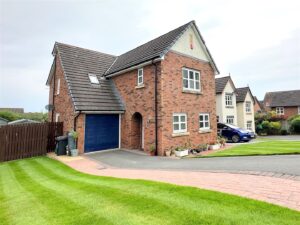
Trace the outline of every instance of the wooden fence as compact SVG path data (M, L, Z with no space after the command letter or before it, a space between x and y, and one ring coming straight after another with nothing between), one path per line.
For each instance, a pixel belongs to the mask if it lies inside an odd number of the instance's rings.
M15 125L0 126L0 161L6 161L37 156L44 155L48 152L52 150L53 151L55 147L55 137L62 135L63 123L38 123Z

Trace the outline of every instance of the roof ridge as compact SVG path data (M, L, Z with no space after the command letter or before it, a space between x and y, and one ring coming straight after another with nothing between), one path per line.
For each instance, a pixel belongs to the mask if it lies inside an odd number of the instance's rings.
M57 42L56 40L55 45L57 44L64 45L70 47L77 48L83 50L92 52L100 54L108 55L109 56L116 57L118 56L114 55L98 51L86 48L80 47L73 45L60 42Z
M191 23L195 21L193 20L189 22L176 28L171 30L171 31L168 32L158 36L138 46L126 52L125 52L118 56L121 56L134 50L136 50L136 49L141 47L149 43L150 42L151 42L159 38L172 32L185 26L186 26Z
M287 92L300 91L300 89L295 89L293 90L279 91L272 91L266 92L266 94L269 93L274 93L283 92Z

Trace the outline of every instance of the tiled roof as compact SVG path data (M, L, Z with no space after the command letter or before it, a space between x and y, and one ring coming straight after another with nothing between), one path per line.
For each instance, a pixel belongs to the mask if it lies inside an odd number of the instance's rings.
M237 88L236 91L237 97L236 95L236 100L237 104L239 102L244 102L248 91L249 91L249 92L252 96L251 91L249 87L243 87L241 88ZM253 96L252 97L253 99Z
M116 89L112 80L100 79L105 72L113 62L116 57L112 55L102 53L73 46L60 43L56 43L54 49L55 52L59 55L66 79L74 105L76 111L123 111L124 109L121 99ZM100 85L91 84L88 75L89 73L97 75Z
M217 94L218 94L222 93L225 87L229 80L231 80L231 77L229 76L225 76L227 77L223 77L217 78L215 79L216 93Z
M264 103L265 105L270 107L283 106L300 106L300 90L289 90L291 91L286 91L268 92L266 93L264 99Z

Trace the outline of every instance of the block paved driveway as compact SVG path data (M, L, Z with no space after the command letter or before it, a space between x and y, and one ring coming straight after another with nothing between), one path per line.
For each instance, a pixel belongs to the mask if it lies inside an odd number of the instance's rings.
M300 176L300 155L285 155L263 156L224 157L206 158L197 158L175 159L164 157L152 157L141 153L119 150L113 151L106 151L90 154L85 156L106 165L117 168L143 169L160 170L173 170L196 171L212 171L233 172L259 174L271 176L283 176L287 177L294 176Z

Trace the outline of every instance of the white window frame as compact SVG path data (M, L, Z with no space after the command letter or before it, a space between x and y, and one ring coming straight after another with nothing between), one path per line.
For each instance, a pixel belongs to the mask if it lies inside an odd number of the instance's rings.
M183 68L182 71L182 80L183 90L199 92L201 92L201 76L200 71L190 69L186 68ZM187 86L186 88L184 84L186 80L187 82ZM187 76L185 76L184 71L188 72L187 73ZM190 78L190 73L192 74L193 78ZM196 75L198 74L198 79L196 79ZM198 88L196 88L197 82L198 84ZM194 85L193 86L193 87L190 86Z
M252 108L251 107L251 101L246 101L245 104L245 109L246 113L251 113Z
M230 116L226 116L226 123L231 124L233 125L234 123L234 119L235 119L233 115L228 115ZM228 122L228 120L232 120L232 123Z
M247 130L251 130L254 128L252 126L253 122L251 120L246 122L246 126ZM250 127L248 126L250 123Z
M56 113L55 116L55 122L59 122L60 114L61 113Z
M144 83L143 72L143 68L139 68L141 69L138 69L137 78L137 86L142 86ZM140 80L141 78L141 82Z
M57 86L56 95L59 95L60 93L60 77L57 81Z
M89 78L91 84L99 84L99 81L96 75L94 74L89 74L91 73L88 74Z
M233 106L233 94L229 93L225 93L225 106Z
M199 116L199 130L210 130L210 117L209 113L200 113ZM203 118L203 120L201 120L201 115ZM203 125L201 128L201 123L203 123ZM207 115L207 120L206 118Z
M185 113L173 113L173 117L172 116L173 122L173 133L186 133L187 131L187 114ZM177 130L174 129L174 125L177 124L179 125L179 129ZM185 124L185 129L182 129L182 124ZM178 121L175 122L175 118L174 117L178 117ZM181 120L182 116L184 116L184 121Z
M284 115L284 107L276 107L276 114L279 115Z

